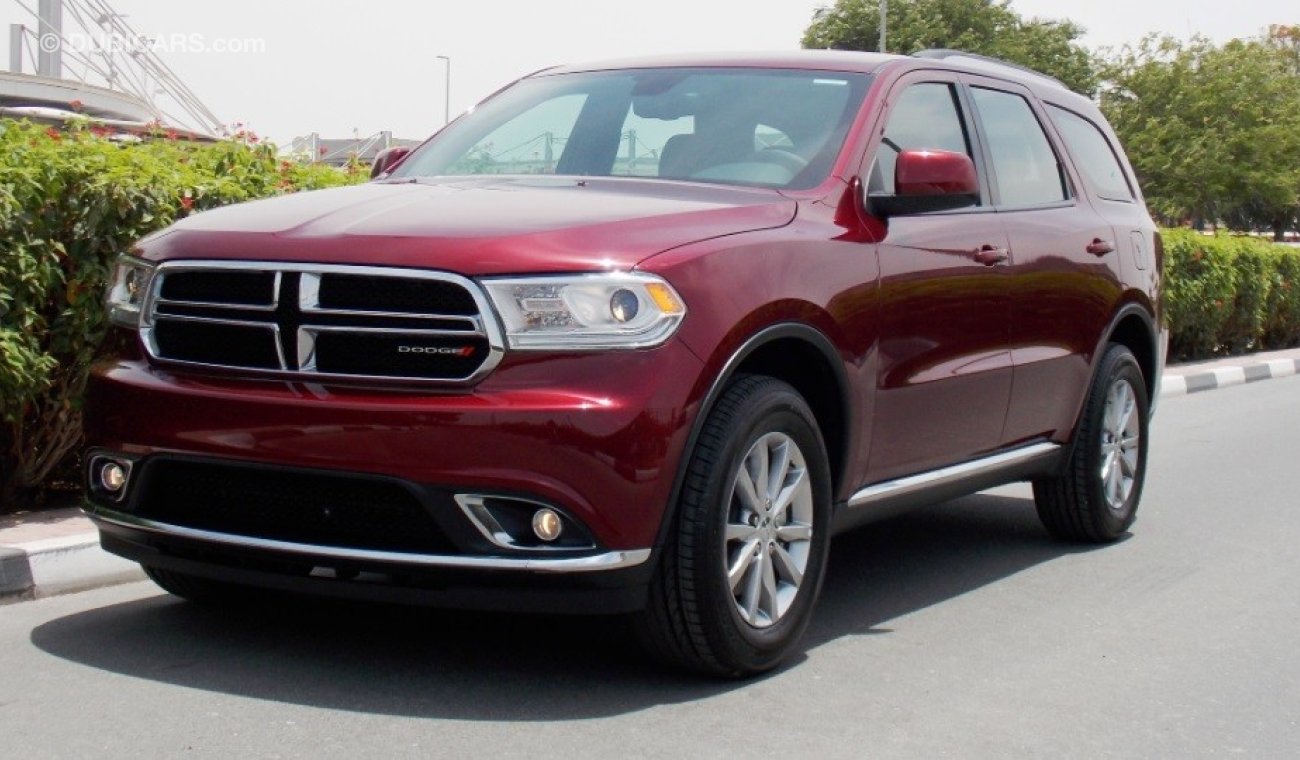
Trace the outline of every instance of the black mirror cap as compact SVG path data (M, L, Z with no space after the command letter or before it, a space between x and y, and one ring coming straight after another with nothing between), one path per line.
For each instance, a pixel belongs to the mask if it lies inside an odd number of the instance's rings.
M976 206L979 202L979 194L938 194L916 195L872 194L867 197L866 202L867 209L872 215L882 219L898 216L906 216L941 211L947 211Z

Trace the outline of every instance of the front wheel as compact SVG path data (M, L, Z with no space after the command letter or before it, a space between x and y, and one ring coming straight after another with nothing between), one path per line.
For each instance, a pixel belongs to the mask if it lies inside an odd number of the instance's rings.
M1074 448L1066 472L1061 476L1034 481L1033 488L1038 513L1043 524L1053 536L1067 540L1098 543L1113 541L1125 533L1134 521L1143 486L1146 466L1149 413L1149 402L1141 370L1131 351L1122 345L1111 344L1104 355L1089 393L1075 436Z
M829 542L831 480L825 447L814 417L803 398L790 385L770 377L744 376L731 383L710 412L691 457L674 524L652 584L649 605L634 621L639 637L654 654L677 665L699 672L736 677L755 674L775 667L793 650L808 625L823 577Z

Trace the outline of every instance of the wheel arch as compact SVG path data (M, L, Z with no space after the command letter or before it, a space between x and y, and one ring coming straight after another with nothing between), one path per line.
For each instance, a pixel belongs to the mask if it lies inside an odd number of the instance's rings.
M787 382L806 400L817 422L827 449L833 492L840 486L845 475L851 447L852 412L848 374L834 343L817 328L802 322L781 322L756 331L728 356L703 397L689 431L677 469L655 545L661 548L674 519L692 452L710 411L730 381L740 374L761 374Z
M1158 394L1162 363L1160 355L1161 343L1150 309L1140 303L1130 302L1121 307L1117 312L1094 352L1092 370L1094 377L1108 343L1117 343L1125 346L1133 353L1141 369L1149 401L1153 403Z
M1133 353L1141 371L1148 398L1149 414L1153 411L1159 390L1159 380L1163 365L1160 354L1161 344L1150 307L1137 300L1125 303L1118 309L1093 350L1089 373L1089 389L1095 381L1108 345L1113 342L1123 345ZM1069 462L1074 448L1078 442L1077 432L1086 408L1088 394L1086 390L1076 412L1065 454L1061 459L1062 467Z

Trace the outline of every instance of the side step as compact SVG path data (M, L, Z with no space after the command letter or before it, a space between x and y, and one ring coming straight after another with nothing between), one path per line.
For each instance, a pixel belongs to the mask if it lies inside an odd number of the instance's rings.
M853 494L838 513L835 528L839 530L874 521L914 506L941 501L999 485L1049 473L1057 466L1064 447L1056 443L1041 442L954 465L864 487Z

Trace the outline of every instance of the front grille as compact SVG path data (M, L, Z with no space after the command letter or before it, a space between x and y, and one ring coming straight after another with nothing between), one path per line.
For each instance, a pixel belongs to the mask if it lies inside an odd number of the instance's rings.
M147 462L140 476L140 491L130 509L139 516L167 524L236 535L311 545L413 553L455 553L455 548L414 493L397 481L374 477L158 457Z
M483 377L500 358L502 342L494 318L483 308L477 285L467 279L444 273L371 267L323 266L271 263L183 262L162 263L154 279L142 322L142 336L152 358L163 361L261 373L299 375L317 379L340 378L468 383Z

